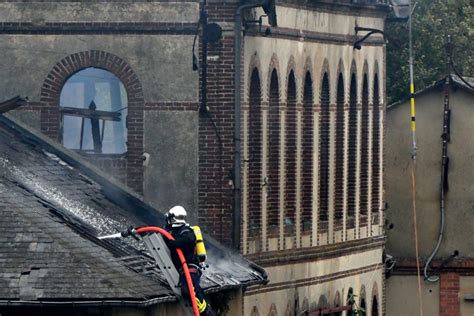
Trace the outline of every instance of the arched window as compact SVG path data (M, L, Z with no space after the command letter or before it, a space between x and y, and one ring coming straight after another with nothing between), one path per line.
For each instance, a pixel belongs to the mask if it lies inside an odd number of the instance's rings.
M345 124L344 119L344 83L342 74L339 74L337 87L336 110L336 130L335 153L335 192L334 201L335 211L334 215L336 220L342 219L344 208L344 200L343 202L344 193L344 131Z
M301 219L302 223L302 230L303 232L311 230L312 216L312 198L313 152L313 105L312 80L311 75L308 71L305 76L303 98L303 124L302 147L302 215Z
M372 171L372 204L372 216L378 217L380 206L380 200L379 196L380 188L380 110L378 77L379 76L375 75L374 80L373 102L372 123L372 165L371 163Z
M60 96L60 107L61 119L62 141L65 147L85 153L104 154L121 154L127 152L127 129L126 125L127 109L127 94L121 81L112 73L102 69L90 67L77 72L68 79L62 89Z
M374 296L372 301L372 305L371 314L373 316L377 316L379 315L378 308L378 303L377 296Z
M367 220L366 216L368 212L368 182L369 160L369 154L368 150L369 140L369 115L368 92L368 84L367 75L364 75L363 81L362 96L362 107L361 130L361 136L360 151L361 157L360 164L361 162L360 171L360 204L361 224L366 224Z
M257 68L254 68L252 72L250 85L249 98L250 107L249 112L249 195L249 236L255 236L259 234L261 226L261 165L262 129L261 106L261 91L259 74Z
M329 135L330 131L329 126L330 122L329 99L329 82L327 73L325 73L323 77L321 91L320 102L321 104L320 121L319 162L320 162L319 181L319 220L327 222L328 218L329 194Z
M347 200L347 227L354 227L354 218L356 206L356 174L357 154L356 150L357 144L357 132L358 128L357 115L357 88L356 75L352 74L351 78L349 106L348 149L348 177Z
M279 217L279 213L280 207L279 203L280 179L280 109L279 86L279 81L276 69L272 71L271 77L269 99L269 146L268 179L268 227L269 233L278 233Z
M296 188L296 145L297 141L296 115L296 85L294 73L295 72L291 71L288 78L287 97L286 137L286 152L285 156L286 166L285 197L285 232L290 233L294 232L295 216Z

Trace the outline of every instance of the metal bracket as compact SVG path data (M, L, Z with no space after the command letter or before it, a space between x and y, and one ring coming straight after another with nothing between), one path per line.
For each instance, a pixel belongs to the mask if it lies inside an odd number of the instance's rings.
M363 42L369 37L374 34L382 34L384 38L384 42L385 40L385 35L383 31L376 29L363 27L355 26L355 30L356 36L358 32L363 31L370 32L363 37L355 42L354 41L353 48L359 50L360 50L362 42Z

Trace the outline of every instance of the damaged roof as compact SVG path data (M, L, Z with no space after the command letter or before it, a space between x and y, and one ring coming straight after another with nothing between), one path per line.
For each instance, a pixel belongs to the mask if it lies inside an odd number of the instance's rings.
M132 225L136 227L146 225L163 226L164 216L147 204L136 194L99 171L72 152L38 134L34 134L21 124L0 116L0 305L37 303L46 304L59 301L82 302L106 301L120 305L148 305L176 299L153 260L142 244L131 239L117 239L99 240L97 236L115 233ZM267 280L265 271L248 260L224 247L210 237L205 236L209 266L203 274L201 285L208 292L263 283Z

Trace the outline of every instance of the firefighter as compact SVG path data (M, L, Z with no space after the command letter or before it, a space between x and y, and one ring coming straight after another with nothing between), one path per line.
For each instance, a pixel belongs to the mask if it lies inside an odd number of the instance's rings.
M175 267L178 271L180 276L180 283L182 295L186 299L190 300L189 292L183 270L178 256L175 248L180 248L182 251L188 266L194 289L198 309L201 315L211 316L215 314L206 300L204 292L200 286L200 278L202 274L200 262L196 252L196 237L194 231L186 221L187 213L183 206L173 206L166 214L166 224L165 228L175 239L166 241L171 253L171 258Z

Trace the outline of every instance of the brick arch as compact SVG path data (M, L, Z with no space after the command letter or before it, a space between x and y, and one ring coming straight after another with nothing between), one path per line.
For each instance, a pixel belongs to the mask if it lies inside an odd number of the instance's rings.
M285 78L284 85L284 89L285 93L284 94L284 99L286 103L286 106L288 106L288 84L289 78L291 73L293 73L295 80L295 84L296 90L298 86L297 77L296 64L294 56L291 55L288 61ZM297 89L296 92L296 99L298 95Z
M268 68L267 84L266 87L267 91L269 91L269 95L270 97L271 81L271 77L273 73L273 71L275 71L280 84L279 85L279 98L281 98L281 84L280 80L281 76L280 64L279 61L278 56L274 53L271 58L270 61Z
M376 282L375 281L372 287L372 292L371 297L372 301L371 306L371 314L372 316L376 316L380 315L379 304L378 286Z
M351 63L350 72L350 76L351 78L354 73L355 75L357 80L358 69L357 68L357 64L355 60L354 59Z
M276 307L275 303L272 303L270 307L270 309L268 315L269 316L278 316L277 308Z
M310 56L305 59L304 67L303 65L301 77L302 79L302 83L298 92L298 100L302 100L304 99L305 87L305 80L308 74L309 73L311 80L314 81L313 67L312 62ZM314 84L312 84L312 89L311 94L314 95Z
M318 87L319 91L318 90L319 99L321 99L321 91L323 83L324 77L326 74L329 85L330 87L331 85L331 75L330 70L329 63L328 59L324 59L322 66L321 71L319 75L319 83ZM318 102L318 110L320 110L320 108L321 102Z
M128 114L127 118L128 124L127 138L126 169L127 184L139 192L143 192L143 169L141 157L143 150L143 121L144 99L143 89L138 77L130 65L124 60L118 56L107 52L94 50L75 53L64 58L54 65L46 77L41 88L41 92L40 101L42 105L41 112L41 131L51 138L60 141L61 136L59 132L60 120L60 97L61 91L64 85L69 78L81 70L92 67L103 69L112 73L120 79L124 86L127 93Z
M260 83L260 89L262 92L262 87L261 85L263 77L262 76L262 70L260 59L257 52L254 52L253 56L252 54L247 70L248 68L247 78L247 82L246 87L250 87L252 76L255 69L257 70ZM247 105L250 100L249 99L249 90L248 90L244 97L247 98Z
M251 314L250 316L259 316L259 312L257 307L255 305L252 309Z

